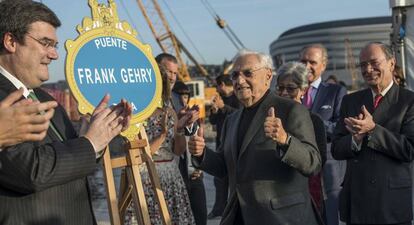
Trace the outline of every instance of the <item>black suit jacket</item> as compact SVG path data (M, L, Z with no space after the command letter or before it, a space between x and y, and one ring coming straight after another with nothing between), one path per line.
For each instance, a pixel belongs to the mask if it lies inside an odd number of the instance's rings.
M241 144L237 143L238 130L243 109L238 110L226 118L223 127L221 139L221 144L216 152L206 148L203 160L193 157L193 163L212 175L220 177L228 176L229 180L230 196L222 217L222 225L234 225L239 206L242 213L245 224L269 224L280 225L284 224L299 225L312 225L317 224L310 200L307 176L318 172L321 167L321 158L316 145L313 127L308 111L305 107L289 99L282 98L270 92L260 104L255 116L248 128ZM276 142L264 135L264 123L268 110L272 105L276 110L276 114L281 120L286 131L292 136L290 145L282 155ZM241 149L236 148L241 145Z
M63 107L58 106L51 121L65 140L61 142L50 128L44 140L39 142L26 142L3 149L0 153L0 224L5 225L85 225L96 224L93 214L86 177L94 171L97 165L97 161L93 147L87 139L78 137L69 120ZM16 88L0 74L0 99L4 98ZM41 102L51 100L51 96L39 89L34 89L35 93Z
M394 84L388 93L384 96L377 109L373 110L373 97L370 89L362 90L344 97L341 109L340 119L336 127L332 150L334 158L340 160L347 160L347 168L342 190L340 196L340 208L341 220L354 224L394 224L412 221L412 185L411 181L412 177L411 169L414 151L414 93ZM365 105L373 117L376 126L371 135L366 137L362 143L362 148L360 152L356 152L351 149L351 134L346 130L343 119L352 116L357 116L361 111L361 105Z

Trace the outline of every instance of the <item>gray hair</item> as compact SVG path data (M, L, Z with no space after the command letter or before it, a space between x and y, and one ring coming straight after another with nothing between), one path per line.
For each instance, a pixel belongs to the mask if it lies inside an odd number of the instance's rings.
M308 81L307 79L308 71L306 67L303 63L302 63L294 61L285 63L278 69L277 74L277 81L283 80L289 77L290 77L295 84L296 84L302 89L308 86Z
M387 60L394 58L395 58L394 52L390 45L384 44L386 43L378 42L370 42L364 46L361 51L361 52L367 48L368 47L372 45L379 45L379 46L383 52Z
M315 48L320 49L322 53L322 58L323 60L327 65L328 61L328 56L327 49L324 47L325 46L319 43L315 43L315 44L306 45L306 46L302 48L300 52L300 56L302 56L303 52L310 48Z
M234 57L233 63L237 61L238 59L247 55L255 55L257 58L262 67L270 69L273 69L273 63L271 57L267 54L255 51L253 51L244 49L240 51L239 51L235 58Z

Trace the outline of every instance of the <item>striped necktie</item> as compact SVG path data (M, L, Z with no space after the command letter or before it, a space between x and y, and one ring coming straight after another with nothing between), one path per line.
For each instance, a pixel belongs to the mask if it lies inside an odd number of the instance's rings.
M62 137L58 131L53 124L51 120L50 122L50 127L52 130L56 135L58 137L60 141L63 141L63 138ZM29 98L36 101L40 101L39 100L33 91L30 91L28 97ZM42 115L45 112L41 112Z

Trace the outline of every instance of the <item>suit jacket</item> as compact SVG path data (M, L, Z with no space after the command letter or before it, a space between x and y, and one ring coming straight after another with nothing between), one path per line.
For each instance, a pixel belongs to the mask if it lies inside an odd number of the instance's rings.
M321 158L316 146L313 128L309 113L305 107L290 100L281 98L270 92L265 98L258 108L257 112L244 137L240 151L237 148L237 136L239 124L243 109L238 110L226 118L223 126L221 142L217 152L206 149L202 160L193 157L193 163L212 175L220 177L228 176L229 180L230 196L222 218L221 224L226 225L234 224L237 211L239 206L246 225L261 224L274 224L309 225L316 224L315 215L312 209L308 187L308 176L319 171L321 164ZM272 105L276 110L276 115L281 118L284 128L292 137L290 144L284 152L272 139L266 137L264 131L264 123L268 110Z
M346 168L345 162L333 160L330 148L330 143L332 138L333 132L339 117L340 108L343 96L346 95L346 89L340 85L332 84L321 82L311 108L311 112L320 116L323 121L325 128L328 145L326 153L326 164L324 164L323 172L324 188L328 195L333 192L339 192L342 183ZM333 198L329 199L329 201L337 201Z
M324 122L328 138L330 140L334 130L337 120L338 122L339 116L340 108L343 96L346 95L346 89L339 85L322 82L321 83L316 94L315 99L313 103L311 108L311 112L319 115Z
M394 84L383 98L374 112L373 105L373 99L371 90L367 89L345 96L342 105L340 119L336 128L332 149L334 158L340 160L347 159L347 168L343 186L340 196L340 208L341 220L354 224L394 224L412 221L412 186L411 182L412 176L411 171L414 149L414 93ZM373 116L376 126L372 133L363 139L361 151L356 152L351 149L351 134L346 130L343 119L352 116L357 116L361 110L363 104Z
M86 138L78 138L63 108L59 105L51 121L65 141L60 141L50 128L44 140L37 142L26 142L5 148L0 154L0 224L5 225L85 225L96 224L93 214L86 177L94 171L97 165L95 153L91 144ZM16 89L4 76L0 75L0 100ZM51 96L39 89L34 89L35 93L41 102L51 100Z

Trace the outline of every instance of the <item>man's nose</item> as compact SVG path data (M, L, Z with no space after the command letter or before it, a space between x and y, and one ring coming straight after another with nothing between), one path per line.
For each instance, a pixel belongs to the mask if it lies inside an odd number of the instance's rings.
M52 48L48 50L48 57L53 60L57 60L59 56L58 55L57 49L56 48Z

